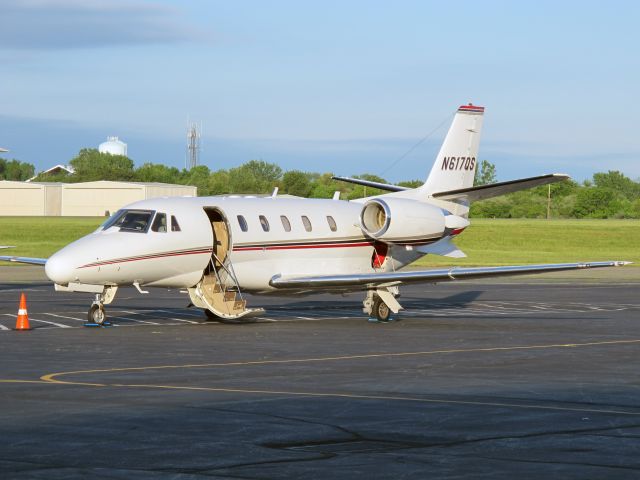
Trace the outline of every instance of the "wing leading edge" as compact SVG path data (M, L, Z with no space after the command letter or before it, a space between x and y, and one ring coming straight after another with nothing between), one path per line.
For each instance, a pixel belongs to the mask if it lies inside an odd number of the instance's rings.
M29 264L34 265L39 265L44 266L47 260L46 258L23 257L15 256L0 256L0 261ZM15 248L14 246L0 246L0 249L6 249Z
M590 268L613 267L630 264L632 262L618 261L569 263L513 266L479 267L456 267L440 269L386 273L296 277L284 277L277 275L271 279L270 284L276 288L295 288L360 287L364 289L376 287L386 287L409 283L450 281L476 278L506 276Z
M29 264L32 265L36 265L45 266L47 259L45 258L21 257L15 256L0 256L0 261Z

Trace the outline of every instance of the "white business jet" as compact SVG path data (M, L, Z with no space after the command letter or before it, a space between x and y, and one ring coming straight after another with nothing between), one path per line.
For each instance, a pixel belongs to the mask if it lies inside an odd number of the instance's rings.
M247 307L241 293L295 295L317 292L326 293L365 292L364 312L384 322L402 308L397 299L400 286L407 283L448 281L462 279L597 267L619 266L628 263L619 261L468 268L452 268L403 271L404 267L428 253L456 258L465 256L451 241L469 225L469 205L473 201L567 179L568 175L554 174L481 186L473 187L484 108L469 104L459 108L425 183L418 188L412 189L356 179L337 177L342 180L380 188L392 193L350 201L339 200L339 193L332 199L307 199L274 195L270 197L236 196L155 198L134 203L119 210L94 232L70 244L47 259L0 256L0 260L44 265L46 273L57 291L94 293L95 298L88 315L91 321L102 325L106 318L104 305L112 302L120 286L135 286L142 294L147 287L175 288L187 291L192 304L202 309L209 317L223 321L236 321L263 311Z

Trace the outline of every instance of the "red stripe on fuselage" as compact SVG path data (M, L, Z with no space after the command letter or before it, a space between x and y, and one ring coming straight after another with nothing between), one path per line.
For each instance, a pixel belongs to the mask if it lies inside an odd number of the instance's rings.
M84 268L95 267L113 264L144 260L155 259L165 257L180 256L196 254L209 254L213 249L204 249L202 250L182 252L173 252L153 254L142 256L119 259L108 260L100 262L96 262L78 267L79 268Z
M273 250L303 249L332 248L341 248L364 247L368 247L374 245L370 242L361 242L359 243L329 244L310 244L288 245L262 246L240 247L234 247L232 251L250 251Z

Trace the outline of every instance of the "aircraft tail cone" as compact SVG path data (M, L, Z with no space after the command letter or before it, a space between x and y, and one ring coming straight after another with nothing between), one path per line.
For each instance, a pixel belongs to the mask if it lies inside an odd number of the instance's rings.
M26 297L23 292L21 295L18 313L15 329L17 331L27 331L31 330L28 317L26 301Z

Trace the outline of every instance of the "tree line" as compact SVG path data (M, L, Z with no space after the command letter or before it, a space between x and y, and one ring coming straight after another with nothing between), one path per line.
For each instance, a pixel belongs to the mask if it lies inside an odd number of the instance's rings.
M34 176L35 169L32 164L20 161L15 159L7 160L0 158L0 180L20 181L24 181Z
M197 186L199 195L240 194L268 194L277 186L280 193L312 198L330 198L339 190L343 199L352 199L385 193L380 190L333 180L331 173L306 172L298 170L283 171L278 165L258 160L252 160L237 167L212 171L206 166L201 165L189 170L152 163L146 163L136 168L133 161L125 156L103 154L94 149L82 149L70 163L75 170L74 174L61 173L36 177L35 181L83 182L101 180L173 183ZM470 216L477 218L546 218L548 214L554 218L640 218L640 182L634 181L617 170L594 174L592 180L582 182L566 181L472 203ZM23 180L33 175L33 165L21 162L0 160L0 179ZM496 183L496 167L484 159L476 171L475 185ZM384 178L369 174L363 174L355 177L378 182L388 183ZM422 184L424 180L408 180L397 185L414 188Z

